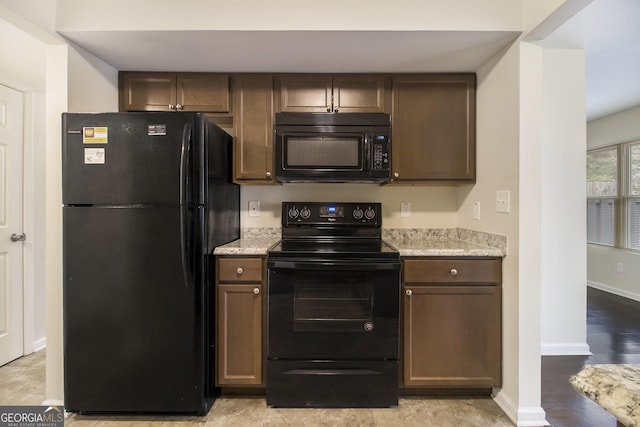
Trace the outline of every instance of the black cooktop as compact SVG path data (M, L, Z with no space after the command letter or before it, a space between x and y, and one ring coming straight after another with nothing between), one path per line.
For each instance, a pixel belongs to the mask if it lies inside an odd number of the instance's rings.
M270 257L336 257L340 258L369 257L399 259L399 252L394 248L382 240L376 239L374 240L342 240L336 241L308 240L283 240L279 242L270 249L268 253Z

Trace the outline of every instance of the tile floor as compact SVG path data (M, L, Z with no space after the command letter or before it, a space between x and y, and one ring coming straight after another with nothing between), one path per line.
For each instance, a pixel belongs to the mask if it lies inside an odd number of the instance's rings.
M213 407L207 415L202 417L150 416L84 416L73 414L66 419L65 425L72 427L156 427L201 426L205 427L230 426L319 426L343 426L354 427L359 426L406 427L419 426L430 427L505 427L514 425L495 403L492 399L432 398L401 398L398 408L378 409L280 409L267 407L263 398L221 398L216 400ZM0 405L40 405L45 398L44 378L45 352L41 351L19 359L0 368Z

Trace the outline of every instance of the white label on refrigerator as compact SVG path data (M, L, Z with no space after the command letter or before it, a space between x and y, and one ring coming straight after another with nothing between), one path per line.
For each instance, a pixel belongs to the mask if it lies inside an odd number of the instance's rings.
M108 144L108 127L83 127L83 144Z
M84 164L105 164L105 148L84 148Z
M151 124L149 125L148 126L148 135L151 136L165 136L166 134L166 124Z

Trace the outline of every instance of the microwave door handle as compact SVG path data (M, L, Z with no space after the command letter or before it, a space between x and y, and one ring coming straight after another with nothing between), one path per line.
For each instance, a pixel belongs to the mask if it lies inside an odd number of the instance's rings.
M363 164L362 166L364 171L370 171L372 166L371 161L371 143L367 134L364 134L363 141Z

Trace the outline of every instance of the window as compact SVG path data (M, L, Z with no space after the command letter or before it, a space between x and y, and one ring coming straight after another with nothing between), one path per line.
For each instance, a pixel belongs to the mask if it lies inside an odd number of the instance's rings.
M587 152L587 242L614 246L616 233L616 208L618 196L618 147L608 148Z
M626 247L640 251L640 142L627 144L628 158L628 164L626 173L628 182L628 189L625 193L626 219L626 243Z
M640 141L636 141L596 150L592 150L587 153L587 242L630 249L640 250Z

